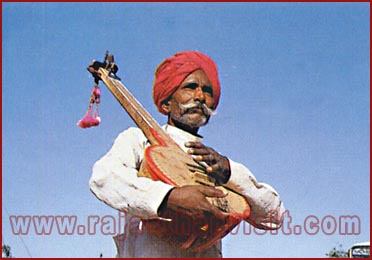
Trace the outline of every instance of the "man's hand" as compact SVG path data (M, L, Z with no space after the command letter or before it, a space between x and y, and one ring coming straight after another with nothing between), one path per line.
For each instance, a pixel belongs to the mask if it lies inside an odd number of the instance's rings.
M207 173L208 173L217 180L219 184L223 184L227 183L231 175L229 160L224 156L221 155L213 149L204 145L199 142L189 142L184 145L189 148L188 154L195 156L195 160L202 162L205 162L208 166L206 169Z
M222 198L227 195L222 191L218 189L211 187L199 185L185 185L187 186L177 187L172 189L163 202L159 210L159 216L161 216L162 211L166 209L170 209L178 211L188 215L194 218L200 218L206 215L213 215L217 218L222 220L226 220L226 215L221 211L210 203L205 197L213 197Z

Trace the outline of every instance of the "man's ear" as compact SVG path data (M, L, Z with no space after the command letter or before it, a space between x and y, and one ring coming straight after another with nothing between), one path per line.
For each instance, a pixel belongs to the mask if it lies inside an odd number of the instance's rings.
M170 101L168 100L169 101L164 101L161 105L161 107L168 115L170 111Z

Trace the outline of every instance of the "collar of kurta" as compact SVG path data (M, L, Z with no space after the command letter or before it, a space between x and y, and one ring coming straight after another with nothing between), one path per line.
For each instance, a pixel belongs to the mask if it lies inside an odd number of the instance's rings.
M163 127L170 136L175 140L177 144L183 148L184 148L185 143L188 142L192 141L193 142L202 142L203 138L200 136L196 136L192 134L174 126L167 124L163 126Z

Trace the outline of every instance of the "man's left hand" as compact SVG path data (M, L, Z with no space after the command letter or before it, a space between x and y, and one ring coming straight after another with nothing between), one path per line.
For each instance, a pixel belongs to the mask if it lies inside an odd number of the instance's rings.
M227 183L230 177L231 173L229 161L227 157L223 156L211 148L206 146L199 142L188 142L184 145L189 148L188 154L194 155L195 160L201 162L205 162L208 166L206 169L207 173L208 173L217 180L219 184L223 184Z

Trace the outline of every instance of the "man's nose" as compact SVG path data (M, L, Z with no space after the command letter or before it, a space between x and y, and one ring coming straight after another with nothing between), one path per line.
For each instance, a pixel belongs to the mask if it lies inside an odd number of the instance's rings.
M201 87L200 86L196 88L194 92L194 100L199 100L200 102L204 102L205 100L205 96L203 91Z

